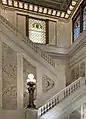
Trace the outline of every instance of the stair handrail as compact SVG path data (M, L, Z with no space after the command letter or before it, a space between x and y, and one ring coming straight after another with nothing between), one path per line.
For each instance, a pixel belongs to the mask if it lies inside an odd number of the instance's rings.
M83 85L85 85L86 84L86 80L85 77L79 77L78 79L63 89L54 96L47 101L46 100L45 104L40 107L39 106L38 112L38 116L42 116L44 114L49 110L55 106L63 100L73 93Z
M9 27L9 31L10 29L16 36L18 33L25 39L23 41L28 45L37 53L45 60L51 65L55 68L56 68L56 64L54 59L51 58L53 57L51 57L44 51L40 48L34 43L26 36L15 26L13 25L6 19L1 15L0 16L1 21L8 29Z

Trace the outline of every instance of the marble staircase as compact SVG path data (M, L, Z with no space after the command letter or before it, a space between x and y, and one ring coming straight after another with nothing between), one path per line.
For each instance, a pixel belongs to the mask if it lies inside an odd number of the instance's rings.
M62 90L49 100L43 105L38 109L38 115L39 119L63 119L67 116L69 115L82 104L83 104L84 101L85 103L86 95L86 79L82 77L81 77L74 82Z
M74 110L82 101L81 99L83 98L83 100L85 99L84 97L86 94L86 79L83 77L81 77L74 82L60 91L60 92L56 94L51 98L40 105L38 105L39 101L39 100L36 101L37 107L37 113L36 111L37 118L42 119L55 119L59 118L63 119L65 112L65 116L67 116L67 114ZM4 17L0 15L0 33L4 34L6 36L10 39L16 44L20 47L22 48L29 54L46 67L49 71L53 73L57 76L58 68L58 67L55 61L45 52L39 47L31 41L25 36L15 27L7 21ZM17 115L16 119L19 119L22 117L21 119L25 119L26 119L25 114L26 114L25 112L26 110L25 109L19 112L20 116L18 117ZM11 117L11 118L7 117L10 119L15 119L14 118L15 116L12 118L12 116L10 113ZM21 116L21 113L22 111L22 114L25 116ZM59 72L59 75L61 75L61 72ZM0 119L4 119L2 118L4 117L0 117ZM16 113L12 114L14 115L16 115ZM72 104L72 108L71 110L71 106ZM63 116L63 117L60 116L64 115ZM35 119L35 117L33 118ZM1 113L0 115L1 116Z

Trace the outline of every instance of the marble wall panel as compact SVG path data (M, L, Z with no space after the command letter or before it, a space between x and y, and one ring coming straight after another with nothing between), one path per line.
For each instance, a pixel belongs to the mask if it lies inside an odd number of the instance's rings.
M45 75L43 75L42 80L42 91L45 93L50 90L55 86L55 82L47 76Z
M75 79L76 81L79 77L79 66L78 64L75 68Z
M27 89L27 81L26 81L28 77L28 74L32 73L32 75L33 73L36 80L36 67L34 66L29 62L25 59L23 59L23 72L24 86L24 108L28 103L29 97L28 99L29 95ZM34 100L36 97L36 91L38 90L35 90L34 95Z
M71 81L72 83L75 79L75 69L74 67L71 71Z
M85 77L85 62L83 62L73 68L71 71L71 82L75 81L76 80L80 77Z
M17 107L17 53L11 48L4 43L2 45L2 105L3 109L16 109Z
M81 107L78 108L72 112L69 116L69 119L83 119L85 118L81 118Z
M85 62L82 62L80 65L80 77L85 77Z

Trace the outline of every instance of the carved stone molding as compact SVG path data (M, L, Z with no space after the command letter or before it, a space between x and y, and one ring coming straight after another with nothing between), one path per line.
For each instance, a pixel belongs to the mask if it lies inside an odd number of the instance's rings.
M82 62L80 65L80 77L85 77L85 62Z
M47 76L45 75L43 75L42 80L42 90L44 93L50 90L55 86L55 82Z

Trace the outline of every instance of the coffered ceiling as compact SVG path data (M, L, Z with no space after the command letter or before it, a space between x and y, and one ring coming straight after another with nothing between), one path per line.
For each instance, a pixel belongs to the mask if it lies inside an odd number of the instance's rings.
M45 7L49 8L63 11L67 11L68 8L72 1L73 0L24 0L26 1L30 3L31 3Z
M81 0L0 0L2 1L2 5L4 5L20 9L21 11L21 9L26 11L34 13L39 14L46 16L57 18L62 18L66 19L70 18L70 17L74 11L74 10L77 6L80 1L83 1Z

